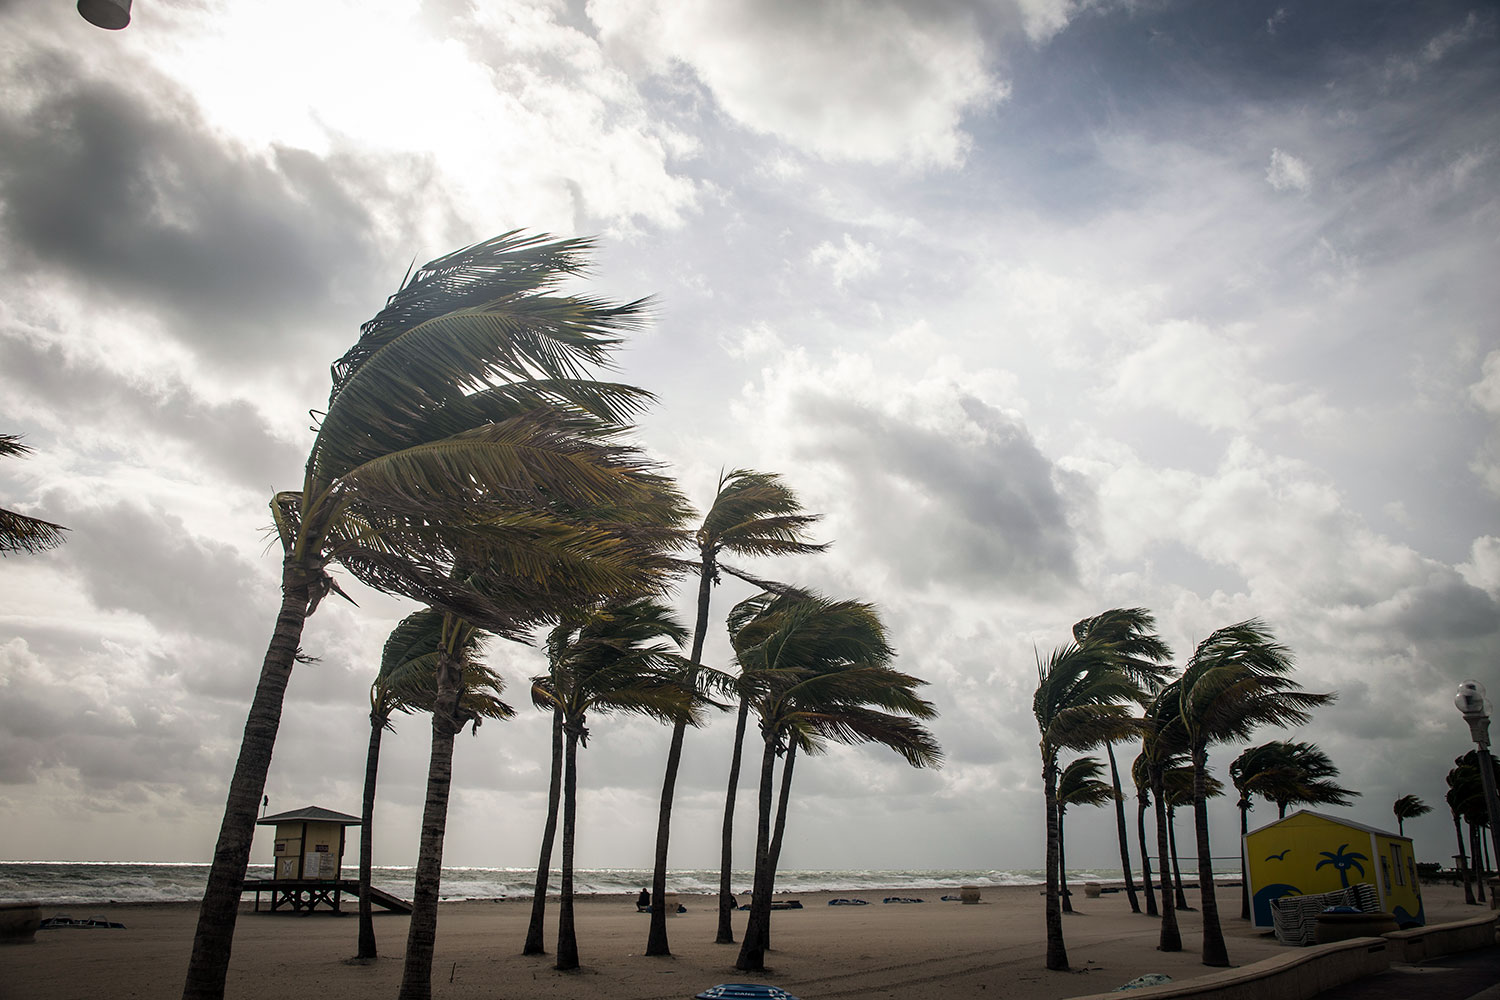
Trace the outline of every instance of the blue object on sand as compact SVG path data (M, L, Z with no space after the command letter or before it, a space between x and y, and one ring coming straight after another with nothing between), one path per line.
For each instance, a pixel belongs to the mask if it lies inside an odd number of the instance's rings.
M765 984L728 983L717 985L695 995L694 1000L799 1000L796 997L777 987Z
M893 896L884 898L883 902L888 904L893 903L921 903L925 901L921 898L901 897L897 897Z

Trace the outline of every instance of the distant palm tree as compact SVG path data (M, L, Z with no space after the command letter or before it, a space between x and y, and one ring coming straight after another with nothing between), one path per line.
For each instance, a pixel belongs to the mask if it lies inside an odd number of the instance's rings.
M1183 950L1176 913L1178 906L1174 896L1169 859L1176 856L1170 845L1171 831L1167 809L1170 794L1167 789L1167 773L1184 754L1187 738L1180 721L1179 682L1175 681L1165 686L1145 709L1141 757L1144 761L1153 799L1158 861L1161 868L1161 926L1158 949L1165 952L1177 952Z
M1135 735L1141 732L1141 723L1132 716L1129 706L1139 694L1139 684L1118 668L1107 644L1070 643L1053 651L1045 661L1038 660L1039 682L1033 697L1033 713L1039 727L1046 830L1046 967L1050 970L1069 969L1062 927L1057 801L1058 753L1066 749L1084 751Z
M1186 734L1194 772L1194 809L1203 929L1202 963L1211 966L1228 966L1229 960L1218 913L1207 812L1207 750L1212 744L1232 739L1246 739L1258 725L1301 725L1310 719L1310 709L1331 702L1334 695L1307 693L1289 676L1294 664L1289 650L1277 643L1266 623L1252 618L1214 631L1196 647L1183 669L1180 681L1181 720Z
M551 857L556 835L560 808L564 751L563 714L559 708L553 707L551 711L551 763L548 796L548 809L544 825L527 934L523 949L523 955L545 954L544 933L545 908L551 867Z
M1149 768L1144 754L1138 754L1132 764L1131 772L1137 798L1137 828L1138 844L1142 859L1142 881L1146 904L1146 912L1148 916L1160 916L1152 883L1152 873L1146 836L1145 817L1151 801Z
M373 820L382 733L393 728L389 719L394 712L430 711L436 695L436 672L441 616L429 609L412 614L397 625L385 642L378 674L370 689L370 712L371 732L367 752L362 809L362 830L359 863L359 926L357 959L365 960L377 958L370 893L373 858ZM480 636L474 636L464 658L469 665L464 681L466 705L478 717L501 717L505 713L498 697L502 684L499 677L473 661L480 651Z
M755 869L751 910L735 969L762 972L770 927L771 903L796 754L821 752L831 743L876 743L891 748L914 767L939 766L943 751L919 721L936 715L934 707L914 692L926 682L888 666L894 654L879 616L872 605L807 596L790 603L770 605L766 613L775 617L758 646L736 650L741 667L752 675L745 683L755 691L755 706L764 743L759 787ZM785 755L774 839L772 832L772 802L775 759Z
M1084 756L1071 761L1059 774L1056 796L1061 905L1064 912L1072 912L1066 874L1064 821L1067 809L1071 806L1098 806L1117 799L1111 784L1100 779L1104 767L1096 757Z
M804 533L821 516L804 513L797 495L775 474L739 469L721 475L714 499L694 537L698 550L697 570L699 581L696 617L690 654L692 672L702 667L702 652L708 628L712 587L718 583L720 570L736 572L719 562L721 555L766 556L803 554L823 551L827 545L808 542ZM653 956L671 955L665 914L660 902L665 895L670 835L670 820L686 725L674 724L668 751L659 810L652 885L653 903L645 955ZM730 852L734 788L732 784L724 824L724 857L721 870L718 940L733 942L728 913Z
M1397 798L1393 805L1393 812L1398 821L1398 834L1404 836L1404 820L1408 818L1416 818L1431 812L1432 808L1426 804L1416 795L1408 794Z
M636 597L608 601L567 616L547 637L549 673L532 679L533 701L561 714L565 739L563 795L562 859L556 968L562 972L579 968L574 914L573 867L576 833L577 748L588 743L587 715L615 712L638 713L662 722L694 721L699 706L693 689L687 685L676 648L688 635L666 607L653 599Z
M1098 643L1108 644L1116 667L1137 682L1142 691L1136 699L1143 704L1164 685L1171 670L1169 662L1172 654L1168 645L1155 634L1155 619L1144 607L1112 610L1077 623L1073 627L1074 639L1081 644ZM1117 833L1127 896L1132 912L1140 913L1129 854L1124 801L1119 771L1112 744L1105 744L1115 805ZM1068 896L1063 896L1065 908Z
M63 532L69 530L62 526L5 509L0 507L0 557L15 551L34 553L55 547L63 542ZM0 456L23 456L30 453L32 449L22 443L18 435L0 434Z
M559 281L582 270L589 241L558 241L509 233L428 263L408 279L333 368L333 386L298 490L276 493L271 506L276 535L283 549L282 601L251 704L203 897L183 994L186 1000L219 1000L223 995L241 889L290 673L296 663L305 622L329 593L341 592L327 568L337 561L366 584L476 619L504 618L514 628L544 619L562 594L596 590L611 576L619 587L634 575L622 568L634 544L624 535L596 531L567 518L569 508L638 505L663 495L662 484L638 452L613 441L628 415L652 398L642 390L586 379L587 368L607 362L622 333L640 322L644 303L618 304L557 292ZM547 578L507 594L502 616L454 570L479 538L522 580L544 565Z

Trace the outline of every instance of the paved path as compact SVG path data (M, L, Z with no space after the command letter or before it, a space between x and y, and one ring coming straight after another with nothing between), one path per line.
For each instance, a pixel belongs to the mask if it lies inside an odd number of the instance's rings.
M1317 1000L1500 1000L1500 945L1484 949L1435 958L1417 965L1394 965L1387 971L1317 994Z

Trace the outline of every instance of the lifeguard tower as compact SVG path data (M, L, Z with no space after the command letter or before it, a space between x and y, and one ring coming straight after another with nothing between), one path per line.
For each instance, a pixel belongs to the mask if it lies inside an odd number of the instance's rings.
M274 912L286 905L297 912L311 911L324 904L336 913L341 912L342 893L347 892L358 899L359 885L357 879L343 878L342 867L347 827L361 825L360 818L316 806L307 807L261 818L256 825L274 826L274 876L270 879L246 879L242 889L256 892L256 911L260 906L260 893L268 890L271 895L270 909ZM399 912L410 912L410 904L378 889L371 887L371 902Z

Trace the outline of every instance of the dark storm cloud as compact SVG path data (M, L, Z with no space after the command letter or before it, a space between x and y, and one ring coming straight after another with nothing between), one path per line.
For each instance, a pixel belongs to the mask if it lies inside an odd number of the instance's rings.
M195 469L210 468L237 485L266 493L296 477L306 454L299 448L272 436L260 412L246 399L208 400L178 381L155 387L123 379L116 373L81 358L68 358L60 348L10 339L0 329L0 383L13 413L66 405L72 427L101 426L136 439L163 438L178 442L190 451L187 460Z
M147 618L162 633L199 634L253 647L261 636L262 609L275 606L263 574L230 545L193 535L176 515L122 501L106 507L63 510L60 517L72 528L67 544L55 553L60 567L69 570L100 609L131 612Z
M65 276L96 295L161 311L177 337L222 359L244 359L294 345L294 337L310 323L353 315L339 297L361 284L350 276L371 273L371 218L355 190L370 181L354 163L335 164L304 151L277 147L265 158L216 139L185 94L163 79L153 81L151 104L134 92L87 76L71 56L44 52L11 69L8 89L26 93L32 100L7 100L0 111L0 234L15 268ZM374 304L362 295L353 308L369 312Z
M840 541L892 564L909 585L952 583L1000 587L1009 591L1049 591L1075 578L1074 537L1056 471L1018 420L970 396L958 400L964 419L960 434L923 427L854 402L806 394L795 403L795 413L805 424L803 453L835 465L854 485L847 495L860 509L854 522L868 537Z

